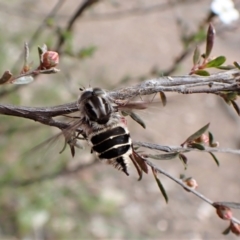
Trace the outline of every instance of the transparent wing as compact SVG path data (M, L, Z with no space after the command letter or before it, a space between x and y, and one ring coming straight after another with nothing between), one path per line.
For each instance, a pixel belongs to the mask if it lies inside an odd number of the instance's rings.
M141 126L146 129L146 125L144 121L140 116L141 115L137 114L135 110L144 110L150 107L157 106L159 107L160 105L160 101L130 101L132 102L120 103L117 107L120 112L121 110L122 115L125 116L129 116L136 122Z
M42 132L38 131L40 130L34 132L21 134L20 138L16 137L14 140L14 145L10 146L9 147L8 153L14 155L13 152L17 152L21 148L23 143L24 147L27 151L23 150L24 154L17 154L11 158L11 161L4 161L5 159L9 159L9 157L1 159L1 163L2 169L0 170L1 176L0 182L0 186L7 185L17 185L18 182L34 180L34 181L41 178L47 178L58 174L62 171L63 172L67 169L69 162L72 158L73 152L80 144L86 145L86 141L84 139L81 135L81 121L82 120L78 119L70 122L70 126L59 133L39 144L30 150L26 146L30 147L29 146L29 141L33 145L38 139L38 134L41 138ZM64 152L64 146L70 146L70 152L68 148ZM49 127L47 127L48 131L49 133ZM89 155L89 149L87 149L88 153ZM31 135L31 138L27 137ZM79 151L80 155L82 153Z

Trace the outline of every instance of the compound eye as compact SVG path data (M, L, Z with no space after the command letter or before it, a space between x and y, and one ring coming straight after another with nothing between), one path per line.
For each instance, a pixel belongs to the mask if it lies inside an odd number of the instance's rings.
M105 95L106 94L105 91L99 88L93 88L93 95L98 96Z
M80 98L80 102L90 98L93 96L93 91L86 91L84 92L83 92Z

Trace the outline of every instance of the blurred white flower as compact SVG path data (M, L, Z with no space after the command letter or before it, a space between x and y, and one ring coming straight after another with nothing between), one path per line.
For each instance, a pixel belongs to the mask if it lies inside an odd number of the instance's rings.
M211 4L211 9L214 14L218 15L221 21L226 24L230 24L231 22L236 21L239 17L239 13L237 9L236 10L234 4L232 0L213 0Z
M40 212L36 212L33 216L32 223L34 228L36 229L40 228L49 220L50 216L48 212L46 211L38 211Z

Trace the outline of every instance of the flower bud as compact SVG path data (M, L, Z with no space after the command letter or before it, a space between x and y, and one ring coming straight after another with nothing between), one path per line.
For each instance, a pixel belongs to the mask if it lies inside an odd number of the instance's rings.
M187 186L193 189L196 189L198 186L197 181L191 177L184 180L184 181Z
M55 67L58 65L59 61L59 56L57 52L51 51L47 51L43 53L42 53L41 57L41 61L40 68L41 70L54 68Z
M209 142L209 138L206 134L202 134L199 138L195 139L195 142L200 143L208 144L207 143Z
M232 232L233 233L237 235L238 237L240 234L240 225L236 223L232 222L230 224L230 228Z
M232 212L230 208L226 206L218 205L214 207L216 207L216 212L220 218L222 218L224 220L230 220L232 217Z
M219 147L220 146L219 142L214 142L216 143L212 143L211 146L212 147Z

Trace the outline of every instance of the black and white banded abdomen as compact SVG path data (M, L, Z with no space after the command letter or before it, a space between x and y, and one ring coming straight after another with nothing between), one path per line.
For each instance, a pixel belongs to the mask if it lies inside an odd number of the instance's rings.
M132 143L129 132L125 125L121 123L112 126L93 133L88 136L89 142L92 147L92 149L97 155L100 160L103 160L112 165L116 168L123 171L128 175L127 167L129 162L130 155L132 154Z

